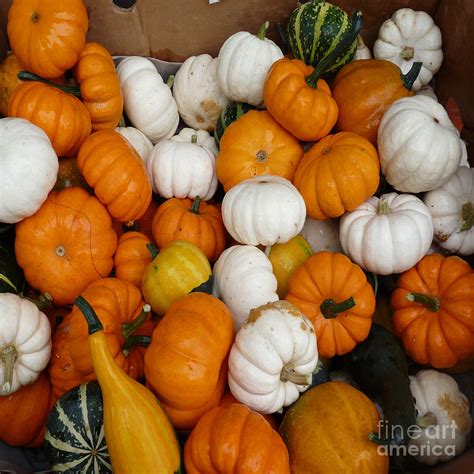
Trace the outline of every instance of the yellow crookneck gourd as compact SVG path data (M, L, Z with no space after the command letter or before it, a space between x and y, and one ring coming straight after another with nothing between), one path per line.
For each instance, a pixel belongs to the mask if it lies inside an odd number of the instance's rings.
M113 469L115 474L169 474L181 473L180 448L172 425L153 394L148 389L125 374L116 364L110 352L101 322L88 302L81 296L74 301L87 320L89 331L89 346L95 372L103 395L105 436Z

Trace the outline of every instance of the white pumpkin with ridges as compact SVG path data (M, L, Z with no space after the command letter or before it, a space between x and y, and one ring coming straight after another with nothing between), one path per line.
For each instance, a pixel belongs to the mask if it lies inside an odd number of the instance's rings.
M207 148L213 152L213 154L217 156L218 152L214 137L210 135L210 133L204 130L197 130L190 128L182 128L179 133L171 138L172 141L176 141L190 143L195 143L199 145L203 146Z
M339 236L339 219L334 219L318 220L307 216L304 226L300 234L307 240L311 247L313 252L326 251L343 253L343 252Z
M145 161L146 155L153 147L153 145L146 135L136 128L132 127L118 127L114 130L122 135L135 149L141 157L143 161Z
M358 60L371 59L372 55L370 50L365 43L360 33L357 37L357 46L354 57L354 60Z

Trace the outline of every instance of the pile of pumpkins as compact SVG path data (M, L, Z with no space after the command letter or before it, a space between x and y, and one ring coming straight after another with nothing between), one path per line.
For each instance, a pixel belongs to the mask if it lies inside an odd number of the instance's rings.
M216 59L206 54L187 58L174 77L162 78L151 59L130 56L116 63L104 46L86 41L88 15L82 0L56 2L12 1L7 28L12 53L0 65L0 173L0 260L0 438L11 446L46 447L53 471L62 472L270 473L388 472L390 462L403 465L407 459L382 453L377 444L421 446L430 442L430 430L455 422L453 452L415 452L416 461L432 465L463 453L472 427L468 400L446 370L457 370L474 356L474 273L466 258L474 252L474 176L460 132L428 84L443 62L441 32L427 13L403 8L382 24L372 55L360 36L362 13L350 16L336 5L322 1L305 2L292 13L285 32L285 52L266 36L268 22L257 33L237 32L224 42ZM389 297L389 319L377 320L382 296ZM381 421L404 430L398 438L380 430ZM412 425L421 428L421 437L412 440L405 431ZM343 373L328 373L333 360L346 369Z

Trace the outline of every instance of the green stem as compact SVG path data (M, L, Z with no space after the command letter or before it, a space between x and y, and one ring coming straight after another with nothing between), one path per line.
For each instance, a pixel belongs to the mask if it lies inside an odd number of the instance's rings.
M193 134L191 137L191 142L192 144L196 144L198 139L198 138L197 134Z
M429 412L423 416L417 417L416 421L418 426L422 428L426 428L430 426L433 426L437 424L437 419L436 417L433 413Z
M167 86L171 89L173 86L175 77L174 75L170 75L167 80L166 83Z
M43 310L51 308L53 305L53 300L52 296L48 293L46 291L46 293L39 295L38 299L28 298L30 297L23 297L28 300L37 306L38 309L42 311Z
M334 50L320 61L313 72L306 79L306 83L313 88L317 88L317 83L321 75L334 60L343 54L346 49L355 41L362 27L362 13L359 11L355 11L352 16L351 21L351 26L345 34Z
M405 74L401 74L402 80L406 89L411 90L421 70L423 62L414 62L410 70Z
M267 20L260 28L257 34L257 38L261 40L264 40L266 36L267 31L269 27L269 21Z
M283 366L280 376L280 380L283 382L291 382L297 385L301 385L303 386L311 384L312 380L312 373L307 374L303 374L297 373L294 369L294 367L290 365Z
M151 310L151 306L149 304L145 304L142 309L139 315L132 321L128 323L122 323L122 335L124 339L128 339L134 332L146 322L149 318Z
M415 292L411 292L406 295L406 299L412 302L416 302L424 305L429 311L434 312L438 312L440 308L440 299L436 296L431 296Z
M391 213L389 212L391 211L386 198L383 197L379 199L379 200L377 208L377 215L387 214Z
M151 337L149 336L133 335L128 338L122 348L122 352L125 357L129 357L128 356L130 352L133 348L134 347L138 345L147 346L151 343Z
M201 200L200 196L196 196L193 203L191 208L190 211L191 212L199 215L199 211Z
M324 300L320 306L320 310L324 317L328 319L335 318L339 313L347 311L356 305L354 298L350 297L343 302L337 303L332 299L328 299Z
M63 86L43 78L35 74L25 71L20 71L17 75L18 79L25 81L34 81L43 83L56 88L64 92L75 96L79 98L81 97L80 90L78 87L72 86Z
M150 253L151 254L151 258L153 259L158 255L159 251L151 242L149 243L147 243L146 246Z
M368 437L370 441L382 446L386 446L390 444L390 440L383 439L378 436L375 432L371 432Z
M474 206L472 202L468 202L463 204L462 209L462 214L463 224L460 230L461 232L470 230L473 227L474 223Z
M400 57L403 59L408 60L412 59L414 55L414 48L412 47L406 46L401 50L400 55Z
M82 313L87 321L88 325L88 333L93 334L99 331L103 330L103 326L94 310L87 300L83 297L79 295L74 302L74 303Z
M13 371L18 355L16 348L13 346L8 346L2 350L1 355L1 359L4 366L4 377L2 389L8 394L11 390L13 381Z
M18 294L18 290L12 281L5 275L0 273L0 281L2 281L12 288L15 294Z

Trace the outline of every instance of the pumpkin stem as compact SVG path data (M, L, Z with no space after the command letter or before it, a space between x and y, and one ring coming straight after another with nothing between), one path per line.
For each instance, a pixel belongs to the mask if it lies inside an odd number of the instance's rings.
M437 424L437 418L433 413L429 412L423 416L417 417L416 421L418 426L422 428L426 428Z
M328 319L335 318L339 313L347 311L356 305L356 303L353 297L350 297L344 301L340 303L336 303L333 299L328 299L324 300L320 306L320 310L323 316Z
M193 134L191 137L191 142L192 144L196 144L197 142L198 137L197 134Z
M13 371L18 355L16 348L13 346L8 346L2 350L1 355L1 360L4 365L4 377L2 389L8 394L11 390L13 381Z
M193 203L191 208L190 211L191 212L199 215L199 211L201 200L200 196L196 196Z
M75 96L81 98L80 90L79 87L73 86L63 86L43 78L35 74L31 73L27 71L20 71L17 75L18 79L25 81L34 81L43 83L58 89L64 92Z
M26 297L25 299L26 299L33 303L39 310L43 310L51 308L53 305L53 298L49 293L45 292L44 294L39 295L38 299L30 298Z
M310 385L312 381L312 373L307 374L303 374L297 373L292 365L285 365L282 370L280 376L280 380L283 382L291 382L297 385L301 385L303 386Z
M434 312L438 312L440 309L440 299L436 296L431 296L424 294L413 292L411 292L406 295L406 299L412 302L416 302L424 305L429 311Z
M473 227L474 223L474 206L472 202L468 202L463 204L462 209L462 214L463 224L460 230L461 232L470 230Z
M400 53L400 57L403 59L408 60L412 59L414 55L414 48L409 46L404 46Z
M134 347L138 345L147 346L151 343L151 337L149 336L134 335L127 338L122 348L122 352L125 357L129 357L128 356L130 352L133 348Z
M171 89L173 86L175 77L174 75L170 75L167 80L166 83L167 86Z
M146 244L146 246L149 251L151 255L152 260L158 255L159 251L151 242L150 242Z
M401 74L402 80L406 89L411 90L421 70L423 63L421 62L414 62L410 70L405 74Z
M335 59L342 55L345 51L356 39L362 27L362 13L359 11L355 11L352 16L351 21L351 26L337 45L334 50L320 61L312 73L306 79L306 83L313 88L317 88L317 83L320 77L327 67L333 63Z
M267 20L260 28L257 34L257 38L261 39L259 40L264 40L266 36L267 31L269 27L269 21Z
M391 212L388 202L386 198L383 197L379 199L379 200L377 208L377 215L388 214Z
M121 115L120 122L119 120L118 127L126 127L126 124L124 115Z
M390 440L387 440L379 437L375 432L371 432L368 437L370 441L382 446L386 446L390 444Z
M77 307L82 313L87 321L88 325L88 332L90 335L103 330L103 326L94 310L88 301L84 297L80 296L75 299L74 303Z
M147 321L150 315L151 310L151 306L149 304L145 304L142 309L140 313L133 321L126 323L122 323L122 335L126 340L140 327Z

